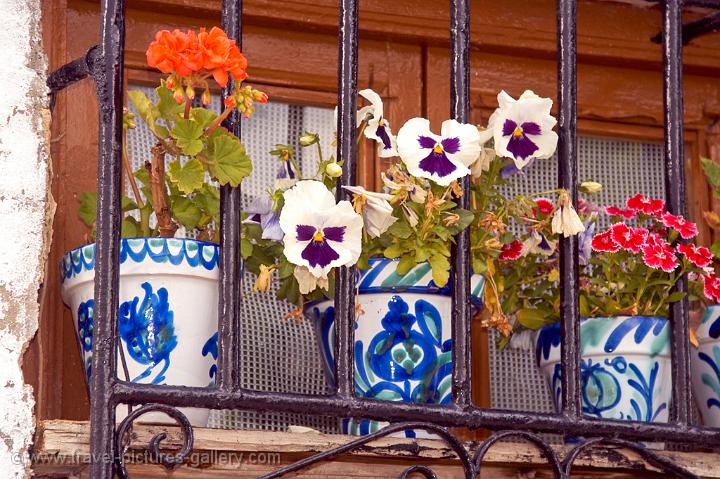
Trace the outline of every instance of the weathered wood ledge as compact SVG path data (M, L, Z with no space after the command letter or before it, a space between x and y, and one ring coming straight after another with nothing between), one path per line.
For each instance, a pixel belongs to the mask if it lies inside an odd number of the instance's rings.
M194 450L188 462L171 473L152 462L145 449L150 439L159 432L167 430L168 438L162 443L169 448L179 447L181 440L179 428L171 426L140 424L135 426L131 442L129 471L132 479L156 478L175 479L207 478L211 479L238 478L253 478L310 455L337 447L354 439L344 435L329 435L312 432L300 433L227 430L196 428ZM358 450L309 467L297 476L309 478L394 478L410 464L423 464L432 467L440 478L462 478L463 472L453 453L442 441L383 438ZM87 464L90 459L88 422L54 420L39 422L32 456L35 478L87 478ZM635 452L601 445L575 461L573 477L602 478L654 478L667 477L643 462ZM483 466L483 478L551 478L552 474L541 454L529 444L502 442L489 450ZM662 452L698 476L720 479L719 454L700 453ZM562 445L557 451L563 458L567 447Z

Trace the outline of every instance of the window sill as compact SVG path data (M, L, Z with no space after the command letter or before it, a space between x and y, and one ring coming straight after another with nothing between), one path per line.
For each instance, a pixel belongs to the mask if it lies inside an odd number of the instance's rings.
M195 428L195 447L190 464L182 465L171 475L162 467L152 463L147 455L142 454L151 437L161 431L168 431L169 437L163 445L180 445L180 433L178 427L140 424L134 427L131 450L138 453L128 470L132 479L188 479L202 477L214 479L256 477L313 454L337 447L353 439L347 436L312 433L297 433L226 430ZM462 469L451 451L442 441L383 438L352 453L308 467L300 477L329 478L379 478L396 477L408 465L421 463L433 468L439 477L463 477ZM89 458L89 422L52 420L39 422L33 454L34 478L86 478ZM635 452L602 446L576 460L572 477L614 479L636 477L642 472L644 477L666 477L644 463ZM551 472L540 453L530 445L522 443L501 443L490 449L483 464L483 477L504 478L551 477ZM720 478L720 471L717 467L717 454L664 452L678 464L703 477ZM559 447L559 453L562 458L568 447Z

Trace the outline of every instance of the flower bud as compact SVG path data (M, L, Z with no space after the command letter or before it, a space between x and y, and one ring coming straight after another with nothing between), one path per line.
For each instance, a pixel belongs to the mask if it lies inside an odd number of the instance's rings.
M586 193L596 193L601 191L602 189L602 184L601 184L597 182L589 181L585 181L587 182L582 182L580 186L580 190Z
M189 85L189 86L186 87L186 94L189 99L192 100L194 99L196 95L195 91L193 87Z
M230 96L232 97L229 97L224 100L224 104L226 108L231 109L235 107L236 105L236 101L234 96Z
M264 103L268 102L268 96L264 92L256 90L252 91L252 96L254 100L260 103Z
M319 139L319 135L318 134L305 131L305 133L304 134L300 136L299 141L300 144L305 147L310 146L316 143L318 143Z
M185 93L182 87L177 87L174 92L173 97L177 103L181 104L185 102Z
M334 162L326 164L325 172L329 177L334 178L340 177L342 174L342 167L335 162Z
M211 94L209 90L207 88L203 93L201 97L202 104L205 105L209 105L211 101Z
M171 90L175 90L176 83L174 75L170 75L166 80L165 84L166 88L170 89Z

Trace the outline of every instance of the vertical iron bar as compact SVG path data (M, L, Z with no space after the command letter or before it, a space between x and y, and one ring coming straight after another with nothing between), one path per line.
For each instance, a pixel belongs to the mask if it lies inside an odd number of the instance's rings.
M340 0L339 23L338 96L337 141L337 158L344 161L342 175L339 179L336 194L338 199L342 199L344 195L341 185L356 185L356 116L358 45L358 0ZM355 277L355 268L340 267L336 271L336 290L335 295L336 321L335 364L337 383L337 392L344 397L351 397L354 393L353 367L355 307L354 303Z
M665 129L665 180L667 209L674 215L685 215L685 190L683 128L682 37L682 14L683 0L665 0L663 9L664 99ZM688 302L687 297L672 304L670 311L670 320L672 335L672 381L674 396L671 411L671 421L687 425L691 419L691 401L688 336ZM675 286L674 291L687 291L687 280L683 277Z
M469 230L466 229L456 236L456 243L452 249L453 257L452 296L453 328L452 369L453 399L456 404L465 406L471 404L471 329L469 296L470 260ZM470 4L468 0L450 0L451 67L451 116L461 123L468 123L470 114L469 85ZM457 200L459 208L469 208L469 178L461 178L460 185L464 195Z
M240 252L241 230L241 188L227 185L221 188L220 262L219 315L218 331L219 335L218 382L219 388L235 390L240 389L240 348L239 344L241 296L241 257ZM221 26L230 39L234 39L238 46L242 49L242 0L223 0ZM240 112L234 109L223 123L224 127L239 138L241 134ZM229 83L223 91L223 100L230 95L234 87L234 82L231 77Z
M90 439L92 460L89 469L89 475L94 479L112 479L114 474L115 434L115 405L112 391L116 376L116 357L118 292L119 280L119 245L121 222L121 168L123 104L123 73L125 29L124 0L101 0L101 64L93 72L96 83L100 116L99 135L97 226L95 260L95 321L91 383Z
M558 55L558 83L559 123L558 162L559 187L567 189L572 195L573 204L577 206L577 169L576 103L576 0L558 0L557 9ZM569 417L579 417L581 410L579 383L579 330L578 281L578 245L576 235L560 239L560 262L561 284L560 292L561 310L561 358L563 367L562 382L562 412Z

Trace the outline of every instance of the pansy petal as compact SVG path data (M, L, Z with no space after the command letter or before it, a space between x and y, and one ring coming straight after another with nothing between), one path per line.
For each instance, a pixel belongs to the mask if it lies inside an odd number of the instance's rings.
M383 103L381 98L374 90L370 89L363 89L358 92L358 94L369 101L373 110L373 118L382 118L384 113L383 108Z
M460 161L465 167L469 166L476 161L480 154L480 135L477 127L471 124L463 124L451 119L443 122L441 129L441 135L444 139L443 146L448 154L452 155L452 159ZM453 151L445 146L446 139L457 139L457 150Z

